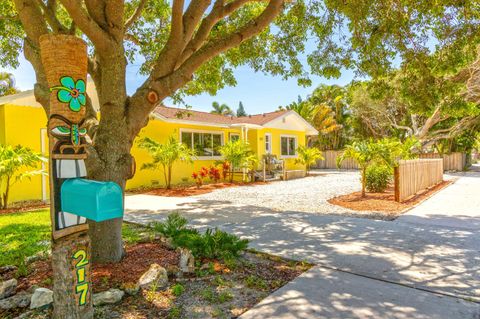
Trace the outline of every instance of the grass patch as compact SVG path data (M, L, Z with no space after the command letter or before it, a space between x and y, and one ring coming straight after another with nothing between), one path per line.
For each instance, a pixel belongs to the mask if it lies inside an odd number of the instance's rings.
M0 266L10 265L14 265L18 267L24 267L25 258L47 250L51 246L44 243L50 241L51 235L51 228L50 213L48 209L4 214L0 215ZM145 228L133 224L123 223L122 233L124 241L130 244L137 243L145 232Z
M47 248L42 241L50 241L51 228L50 215L48 210L39 210L35 211L17 213L5 214L0 215L0 266L11 265L20 266L24 263L25 257L31 256L43 251Z

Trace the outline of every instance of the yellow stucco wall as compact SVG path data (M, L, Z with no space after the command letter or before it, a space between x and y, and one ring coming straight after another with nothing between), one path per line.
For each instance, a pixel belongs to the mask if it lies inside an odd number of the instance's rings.
M12 145L20 145L28 147L37 152L41 152L41 135L45 133L47 119L43 108L24 106L20 106L5 104L0 107L3 111L3 118L0 116L1 124L3 127L3 139L0 139L1 143ZM9 202L29 200L42 200L42 176L38 175L29 179L25 179L14 184L10 192L9 198ZM47 197L48 195L48 178L45 178L46 185ZM45 149L48 150L48 140L45 139ZM42 169L40 165L35 169Z
M136 160L137 168L135 176L127 182L127 189L155 186L164 186L163 172L159 169L154 171L140 169L143 163L151 162L151 158L148 152L139 148L136 142L141 138L147 136L159 142L163 142L172 134L179 140L181 130L217 132L223 133L223 140L227 141L230 133L242 134L240 128L231 128L174 123L169 123L158 120L150 120L149 124L140 132L132 149L132 153ZM42 108L37 107L19 106L6 104L0 106L0 143L15 145L20 144L31 148L37 152L41 152L41 135L46 133L47 118ZM305 144L305 132L265 128L260 130L248 129L248 141L253 151L257 153L259 160L265 152L265 133L272 133L272 153L280 157L280 141L281 135L292 135L297 137L297 146ZM31 181L27 180L16 184L12 189L10 195L10 202L26 200L42 200L42 176L34 176ZM172 183L176 184L185 182L192 183L191 175L193 171L197 171L203 166L208 167L214 163L215 159L208 160L202 159L196 159L193 164L187 163L179 163L173 168ZM287 158L286 163L287 169L303 169L302 165L294 164L295 158ZM48 151L48 142L46 138L44 148ZM48 197L48 178L46 178L46 189Z

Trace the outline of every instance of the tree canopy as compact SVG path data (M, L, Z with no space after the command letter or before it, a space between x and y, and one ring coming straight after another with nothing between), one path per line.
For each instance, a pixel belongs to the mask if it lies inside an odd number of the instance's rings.
M123 186L127 177L132 175L133 160L130 153L134 139L142 128L147 124L150 112L168 96L178 101L187 94L206 92L213 94L227 85L236 85L233 69L242 66L286 78L296 77L301 85L311 85L311 76L337 77L344 68L355 69L358 73L376 78L387 75L392 69L400 68L410 78L425 74L452 79L468 88L468 98L479 102L480 96L476 90L479 86L480 72L471 70L479 42L480 4L475 0L460 1L440 0L434 2L413 0L306 1L202 0L129 0L5 0L0 3L0 66L18 66L18 55L21 50L33 67L36 75L35 97L49 113L49 93L39 53L39 37L45 34L70 34L83 38L89 45L89 73L96 85L102 118L98 120L89 100L87 100L89 132L93 142L89 149L88 170L90 177L101 180L113 180ZM101 253L102 261L118 261L122 254L120 237L121 231L121 220L91 225L91 236L103 236L101 240L93 240L93 250ZM127 63L141 63L140 72L148 77L131 96L127 96L125 80ZM313 51L306 48L307 39L314 43ZM108 243L108 247L95 247L99 242Z

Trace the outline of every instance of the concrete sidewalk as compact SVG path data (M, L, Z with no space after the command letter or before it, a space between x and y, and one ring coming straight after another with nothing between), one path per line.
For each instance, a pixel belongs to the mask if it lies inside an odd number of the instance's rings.
M343 319L350 318L367 319L409 319L413 318L422 319L475 319L480 317L480 305L451 297L438 295L423 291L367 278L356 275L324 268L318 266L305 273L267 297L254 307L242 315L239 319Z
M480 230L480 172L467 172L465 173L459 173L452 175L447 175L448 179L459 178L454 183L398 218L396 222L402 222L460 228Z

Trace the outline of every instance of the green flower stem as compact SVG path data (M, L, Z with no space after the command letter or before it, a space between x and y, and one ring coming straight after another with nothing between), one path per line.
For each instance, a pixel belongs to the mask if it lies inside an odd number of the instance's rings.
M51 87L50 90L50 91L57 90L65 90L69 92L69 93L73 93L73 90L70 89L66 87L62 86L53 86L55 87Z

